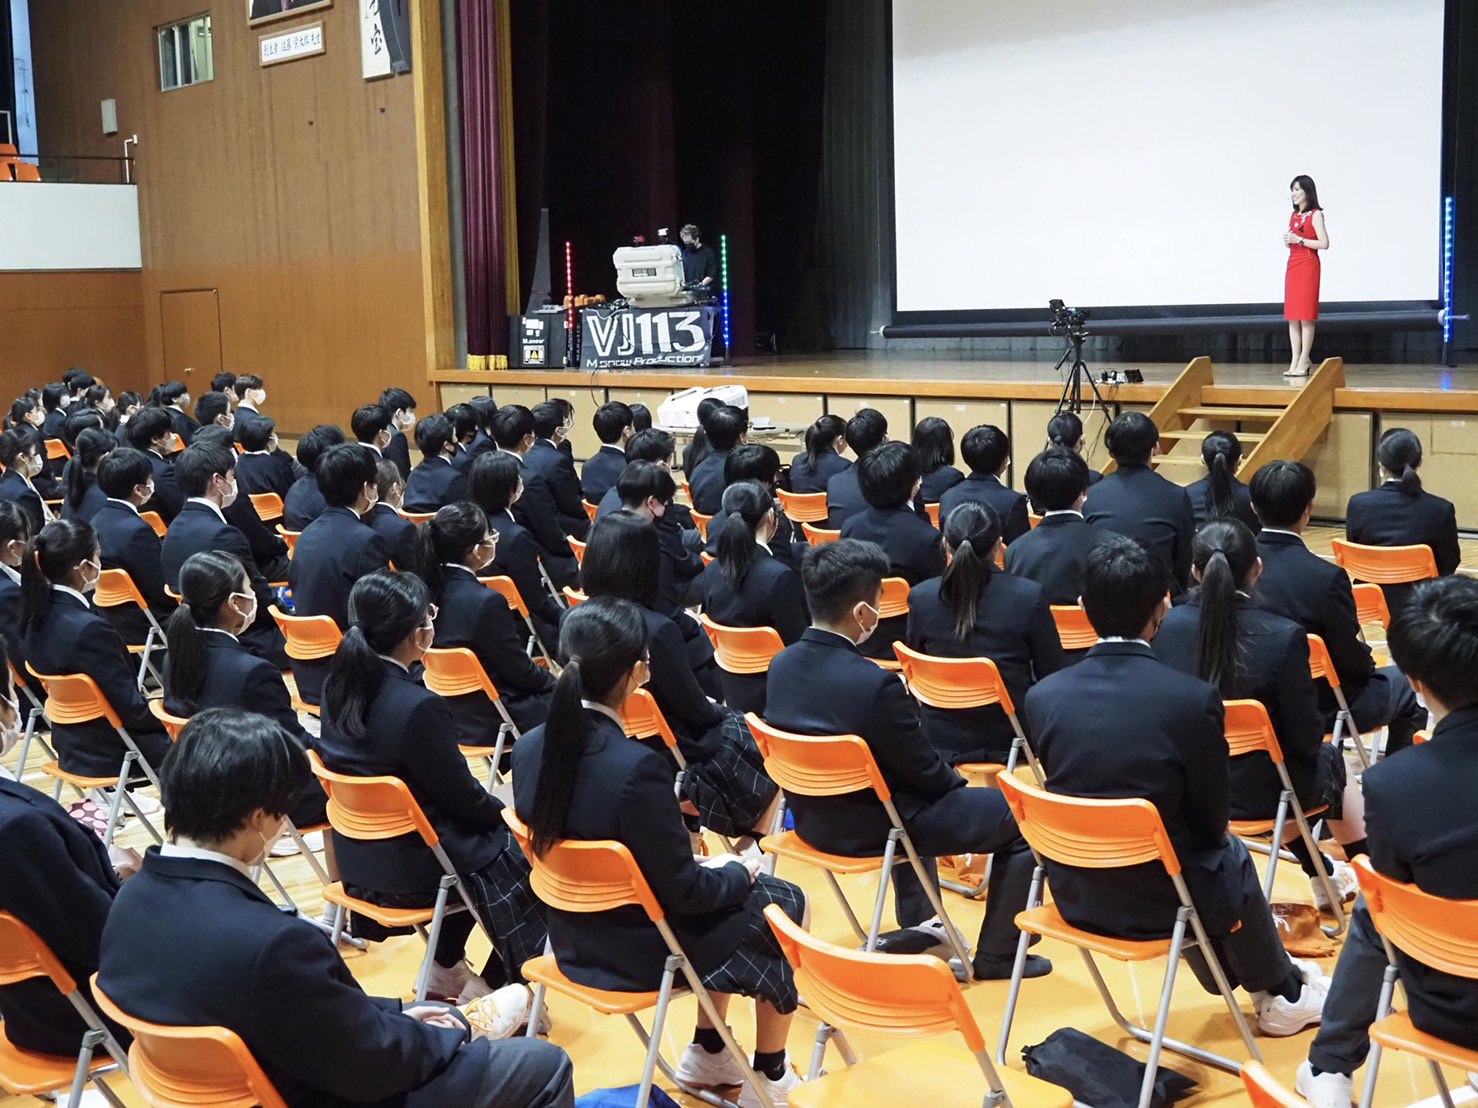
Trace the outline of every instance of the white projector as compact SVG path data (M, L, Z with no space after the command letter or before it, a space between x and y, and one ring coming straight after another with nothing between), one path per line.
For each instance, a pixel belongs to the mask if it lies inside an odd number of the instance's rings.
M613 263L616 269L618 293L636 307L657 308L685 305L692 302L692 295L683 289L685 282L681 247L673 244L647 246L629 246L618 248L613 255Z
M735 385L723 385L714 387L694 387L674 393L659 405L656 422L665 429L692 431L698 428L697 408L702 400L713 397L730 406L748 410L748 396L746 387Z

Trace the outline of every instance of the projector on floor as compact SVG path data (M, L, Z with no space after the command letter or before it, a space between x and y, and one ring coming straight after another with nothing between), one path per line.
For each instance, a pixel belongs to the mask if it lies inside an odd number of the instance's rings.
M700 403L709 397L713 397L730 406L748 410L748 396L746 387L735 385L723 385L714 387L694 387L674 393L659 405L656 422L662 427L669 430L694 430L698 428L697 409Z

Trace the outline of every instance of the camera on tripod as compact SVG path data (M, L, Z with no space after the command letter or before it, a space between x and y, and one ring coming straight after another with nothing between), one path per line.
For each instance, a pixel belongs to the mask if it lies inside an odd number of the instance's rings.
M1048 302L1052 321L1048 334L1059 337L1084 337L1086 333L1086 322L1091 317L1088 310L1066 306L1062 299L1053 299Z

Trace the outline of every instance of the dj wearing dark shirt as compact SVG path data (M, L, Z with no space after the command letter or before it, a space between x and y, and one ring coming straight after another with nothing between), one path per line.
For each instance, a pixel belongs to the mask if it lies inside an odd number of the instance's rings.
M702 244L700 228L696 225L688 224L682 227L680 234L683 250L684 282L689 285L700 283L716 291L720 281L720 270L717 256L712 248Z

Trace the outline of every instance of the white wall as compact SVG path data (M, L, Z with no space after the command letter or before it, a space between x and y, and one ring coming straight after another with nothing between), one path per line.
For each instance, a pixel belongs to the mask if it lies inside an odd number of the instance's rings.
M137 187L132 185L101 185L33 183L0 183L0 270L141 269L141 255Z

